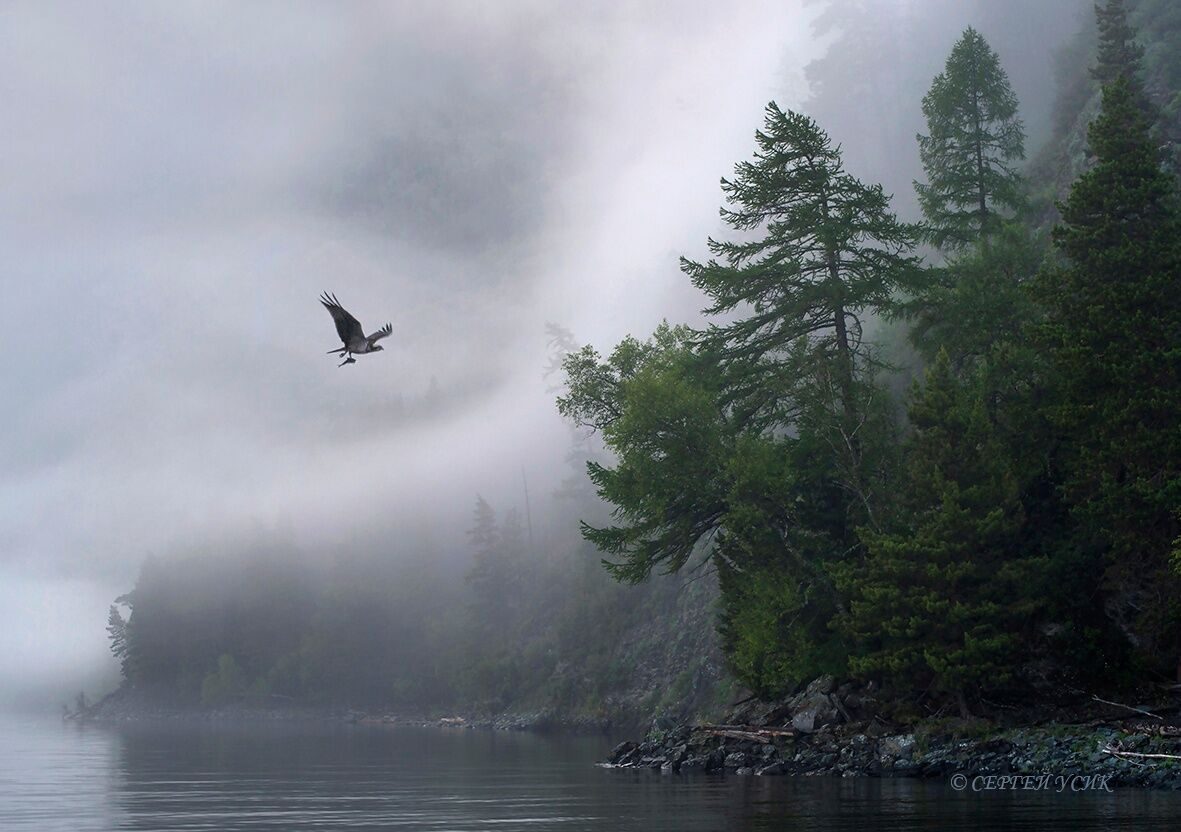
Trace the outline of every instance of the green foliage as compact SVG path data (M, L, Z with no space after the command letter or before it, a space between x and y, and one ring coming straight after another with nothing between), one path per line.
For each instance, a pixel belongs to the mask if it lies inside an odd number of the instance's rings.
M968 27L949 55L944 72L935 77L922 105L929 135L919 135L920 155L928 182L914 184L928 225L929 240L940 249L955 250L970 246L999 232L1005 219L1023 207L1022 187L1016 164L1024 158L1024 133L1018 113L1018 102L998 57L980 34Z
M1128 20L1125 0L1107 0L1102 6L1095 4L1095 13L1098 32L1098 43L1096 53L1096 63L1089 74L1102 85L1106 85L1123 76L1132 85L1139 84L1144 49L1135 42L1135 34Z
M941 350L948 352L953 368L964 368L983 360L1003 344L1017 344L1023 340L1025 330L1037 315L1027 289L1028 283L1037 272L1043 258L1044 247L1024 226L1009 222L1000 228L989 246L970 248L951 256L943 268L929 270L929 282L901 307L912 324L910 338L922 355L931 362Z
M1116 74L1124 74L1132 85L1134 96L1150 123L1155 121L1154 140L1174 173L1181 169L1181 52L1176 46L1177 34L1181 29L1181 5L1173 0L1137 0L1133 3L1104 1L1095 7L1098 26L1084 27L1058 57L1059 94L1054 132L1039 153L1029 173L1039 195L1037 213L1039 227L1048 228L1058 219L1054 203L1066 195L1074 179L1092 163L1086 148L1086 128L1100 107L1101 83L1094 75L1103 75L1102 81L1114 80ZM1104 37L1099 30L1106 14L1110 34Z
M817 606L831 614L831 595L799 580L792 571L782 566L749 567L742 571L724 564L720 569L723 613L720 628L727 659L733 674L758 695L769 698L782 694L816 674L834 671L824 660L828 658L825 649L831 638L826 632L828 620ZM812 592L823 596L820 605L815 604Z
M1181 321L1181 219L1174 180L1160 168L1147 121L1126 78L1120 77L1104 88L1102 111L1088 133L1096 164L1078 179L1061 209L1062 221L1052 236L1065 261L1042 272L1036 288L1047 314L1039 333L1056 371L1056 401L1049 416L1067 439L1061 461L1068 498L1088 534L1108 548L1109 607L1131 639L1159 657L1177 657L1178 583L1167 559L1181 530Z
M601 497L616 508L612 516L619 524L598 529L583 523L583 535L609 556L608 569L619 579L635 584L646 579L657 566L674 573L688 562L702 538L716 530L724 512L724 484L720 476L733 434L716 394L716 374L691 350L689 329L665 324L645 344L630 338L620 343L605 362L589 347L566 358L569 394L558 399L559 412L578 423L599 430L618 461L613 468L592 461L587 472Z
M605 362L588 349L568 359L569 394L558 401L564 413L601 430L606 444L616 455L616 467L592 464L589 473L601 496L613 504L618 525L600 529L583 524L586 538L616 560L607 564L613 575L632 584L646 579L657 566L669 572L683 568L695 554L712 560L719 573L723 597L720 626L732 670L748 685L761 690L782 690L817 664L811 656L832 638L826 627L835 603L824 563L847 549L849 498L832 450L840 415L824 409L821 398L801 405L795 436L771 436L737 428L711 386L719 377L695 350L686 330L661 327L648 343L626 339ZM780 592L765 581L778 570L791 570L786 581L808 587L799 601L807 607L796 630L778 627ZM874 453L874 442L859 443L861 457ZM867 440L879 433L875 419L865 433Z
M865 185L844 171L839 151L814 121L801 114L782 111L772 102L766 109L764 129L756 132L757 150L752 161L736 164L734 179L721 181L728 206L720 211L723 220L742 235L740 241L708 241L714 258L704 264L682 259L682 269L712 301L705 314L725 315L740 309L743 315L711 326L702 339L703 349L725 370L724 402L734 408L737 423L761 429L791 423L799 412L801 387L810 385L818 373L831 375L848 428L857 421L854 385L872 364L870 346L862 341L863 315L888 308L895 287L913 282L919 267L911 254L917 229L897 220L881 187Z
M1129 22L1124 0L1107 0L1103 6L1095 5L1098 40L1095 65L1091 71L1091 77L1104 86L1122 78L1127 83L1133 99L1151 128L1160 115L1158 108L1150 99L1144 87L1143 61L1146 50L1136 42L1135 32Z
M877 362L871 345L863 339L862 316L887 310L895 289L916 279L915 229L897 221L880 186L867 187L843 171L839 152L811 118L783 111L770 103L754 160L737 164L734 179L721 181L729 206L720 213L742 240L708 242L714 258L704 265L683 259L682 268L713 302L706 314L729 317L700 334L663 325L648 343L626 338L605 361L590 348L567 357L568 394L558 399L562 414L598 430L617 460L614 467L593 463L587 468L600 496L614 507L615 526L583 526L584 536L613 559L607 565L615 576L632 583L646 579L656 567L676 572L697 555L717 568L722 596L719 625L731 670L755 691L782 691L821 666L835 651L829 621L839 605L829 568L856 549L855 525L871 523L890 470L891 412L873 377Z
M824 670L817 658L833 636L827 625L837 604L827 565L844 551L846 527L845 495L833 479L826 448L818 448L813 436L775 439L747 435L741 439L727 468L728 492L724 531L717 536L717 564L721 593L719 630L729 666L736 677L756 692L768 696L783 692L813 674Z
M881 675L899 683L963 697L965 691L1004 682L1011 676L1037 605L1037 596L1029 591L1045 562L1026 551L1022 536L1024 520L1017 479L974 390L954 377L946 351L940 353L928 373L925 386L916 392L909 411L914 433L909 441L905 509L895 528L885 532L861 531L868 553L865 562L843 570L840 581L852 597L841 627L862 649L849 660L853 671Z

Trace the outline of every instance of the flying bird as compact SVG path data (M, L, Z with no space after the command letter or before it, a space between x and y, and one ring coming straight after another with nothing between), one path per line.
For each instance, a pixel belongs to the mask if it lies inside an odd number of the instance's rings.
M324 292L319 300L332 316L337 332L343 343L344 347L328 351L328 354L338 354L346 358L338 367L355 363L354 354L363 354L384 350L376 342L392 334L392 324L388 324L366 337L359 321L343 308L334 295Z

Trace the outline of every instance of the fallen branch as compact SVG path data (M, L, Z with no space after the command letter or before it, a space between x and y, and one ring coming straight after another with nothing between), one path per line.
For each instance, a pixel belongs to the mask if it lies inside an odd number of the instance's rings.
M1108 754L1120 757L1131 757L1147 759L1181 760L1181 755L1141 753L1115 749L1109 746L1105 746L1101 751Z
M743 731L722 729L711 729L705 731L708 735L751 742L765 745L773 741L773 737L769 735Z
M1157 714L1142 709L1116 702L1109 701L1092 694L1092 700L1108 705L1121 708L1163 721L1163 717Z
M751 725L733 724L702 724L695 727L695 730L726 730L741 731L751 733L759 733L771 735L787 735L794 736L795 732L793 729L782 727L768 727Z

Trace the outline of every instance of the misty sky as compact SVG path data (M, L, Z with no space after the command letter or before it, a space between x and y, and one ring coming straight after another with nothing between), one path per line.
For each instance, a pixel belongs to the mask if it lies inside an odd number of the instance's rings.
M232 549L265 539L333 553L427 533L456 546L478 491L500 509L519 503L522 468L540 496L561 476L566 435L540 373L546 361L545 321L556 321L604 349L628 333L646 336L662 317L690 321L702 304L677 268L677 256L702 257L706 236L720 233L718 179L749 154L767 100L798 109L809 99L806 64L822 56L832 35L816 38L809 25L822 4L781 0L701 3L11 3L0 6L0 147L4 304L0 308L0 399L0 603L11 621L0 641L0 682L36 670L63 678L103 656L106 605L131 585L143 557ZM316 297L329 289L370 330L392 321L385 351L342 369L324 352L338 344L332 324ZM954 0L922 0L939 11L939 49L917 73L927 84L967 20ZM1012 75L1019 94L1048 63L1045 57ZM909 134L924 88L898 102ZM834 136L845 143L872 145L874 136Z

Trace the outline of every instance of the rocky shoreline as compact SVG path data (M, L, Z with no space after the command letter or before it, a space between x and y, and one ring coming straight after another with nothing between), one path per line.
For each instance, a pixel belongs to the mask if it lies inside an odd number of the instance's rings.
M1080 728L1053 724L1036 728L1009 730L980 739L910 733L875 736L866 733L825 729L806 736L746 740L730 738L685 725L639 742L622 742L602 766L658 769L666 773L702 772L762 776L918 777L947 779L958 772L970 778L1009 775L1048 778L1082 791L1081 779L1092 778L1085 788L1143 787L1181 790L1181 765L1175 761L1126 756L1119 754L1177 754L1179 744L1176 737L1163 737L1117 727Z
M1098 700L1040 715L1010 713L1008 720L896 719L877 700L873 686L855 690L822 676L794 697L774 702L752 701L734 709L721 724L684 724L668 718L657 719L642 740L619 743L602 767L657 770L666 774L707 773L757 776L912 777L941 779L974 790L999 787L1013 789L1088 790L1127 787L1181 790L1181 723L1162 714L1174 706L1134 708ZM375 726L404 726L568 733L603 733L621 726L604 716L568 715L548 710L494 715L413 715L302 706L292 702L236 703L213 709L186 708L167 705L139 691L120 689L89 708L79 719L103 723L175 722L238 723L328 722Z
M674 725L658 720L643 741L618 744L604 767L655 769L670 774L695 772L759 776L915 777L944 779L956 788L978 791L998 788L1074 791L1132 787L1181 790L1181 728L1158 714L1144 713L1132 719L1085 716L1081 722L1047 720L1034 725L1009 725L981 720L940 719L919 721L905 729L877 714L864 718L871 695L835 686L827 676L789 700L758 704L733 712L724 725Z

